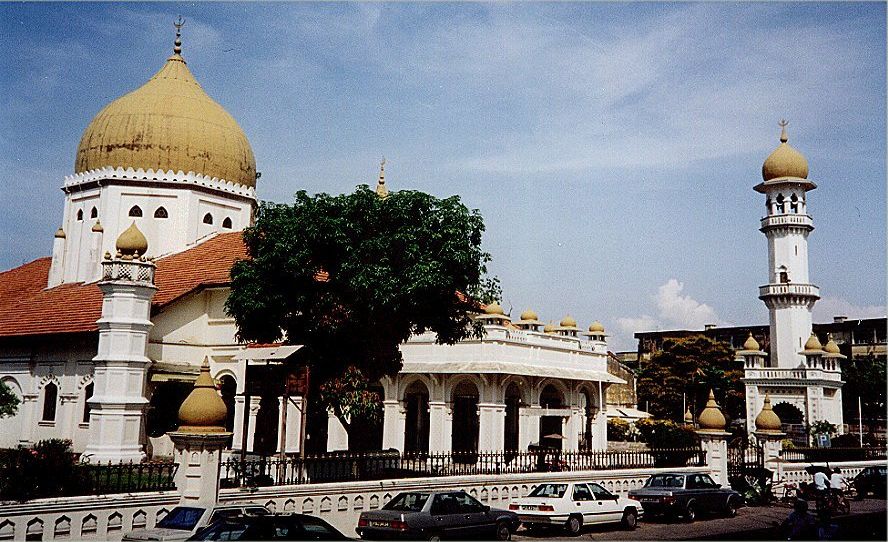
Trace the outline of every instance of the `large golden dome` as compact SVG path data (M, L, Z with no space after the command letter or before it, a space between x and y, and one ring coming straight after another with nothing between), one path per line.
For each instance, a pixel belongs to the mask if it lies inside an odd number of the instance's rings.
M780 178L796 178L807 179L808 173L808 164L805 156L787 143L788 139L785 127L788 124L784 121L780 121L782 129L780 138L781 144L767 158L763 164L762 169L762 174L764 181Z
M192 172L251 187L256 185L256 167L254 154L245 135L233 117L205 93L191 73L181 55L176 51L150 80L139 88L113 101L98 113L83 133L76 155L75 173L106 167Z

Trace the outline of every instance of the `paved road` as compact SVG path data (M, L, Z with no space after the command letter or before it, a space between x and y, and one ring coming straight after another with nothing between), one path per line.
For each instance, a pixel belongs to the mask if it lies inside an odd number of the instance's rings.
M593 540L698 540L702 539L743 540L761 540L773 538L776 533L773 529L774 522L781 523L791 510L786 506L740 508L735 518L704 517L693 523L684 523L679 520L670 524L658 518L641 522L635 531L624 530L618 525L588 526L578 538ZM851 539L885 540L886 500L868 499L863 501L851 501L852 511L849 516L838 516L835 520L848 534L840 538ZM563 531L551 531L532 534L522 528L513 536L513 540L539 540L565 538Z

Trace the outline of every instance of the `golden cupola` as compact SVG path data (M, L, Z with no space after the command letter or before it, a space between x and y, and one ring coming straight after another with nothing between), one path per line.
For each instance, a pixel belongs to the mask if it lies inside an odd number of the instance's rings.
M726 419L715 399L714 392L710 390L708 400L703 410L698 417L698 424L701 429L713 431L723 431L726 425Z
M788 178L807 179L808 173L808 164L805 156L787 143L788 139L786 131L786 121L781 121L780 125L782 130L780 138L781 144L767 158L762 167L762 175L765 182L775 179Z
M226 432L225 423L227 415L227 408L222 398L217 391L213 380L210 375L208 360L205 359L192 390L180 407L178 412L179 424L179 431L195 433L215 433Z
M778 416L773 410L769 395L765 394L764 404L762 409L755 419L754 423L757 431L764 432L779 432L781 429L782 423Z
M105 167L168 171L199 174L249 187L255 187L257 174L255 158L247 137L233 117L207 94L193 76L181 54L181 44L178 24L173 56L169 57L161 69L142 86L110 103L99 112L84 131L78 147L75 163L75 174Z
M144 256L148 248L148 241L144 235L133 222L118 238L116 242L116 248L119 255L125 259L132 259L140 256Z

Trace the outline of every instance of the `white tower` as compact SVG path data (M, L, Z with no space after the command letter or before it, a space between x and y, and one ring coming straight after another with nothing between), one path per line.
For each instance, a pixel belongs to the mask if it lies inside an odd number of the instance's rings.
M800 352L812 329L811 309L819 297L819 289L809 280L807 238L814 228L812 218L807 214L806 192L815 189L816 185L807 179L808 165L804 156L787 143L786 122L781 120L780 146L767 158L762 167L763 182L754 188L766 196L767 215L761 219L761 230L768 239L769 257L768 284L759 288L759 296L769 309L770 332L770 346L769 367L796 368L805 361Z
M151 300L155 293L154 278L155 264L143 257L148 245L145 237L133 223L118 239L116 257L106 253L102 266L102 279L98 284L103 294L102 316L97 322L99 329L98 353L94 360L94 394L89 401L91 406L89 443L82 454L92 461L140 461L146 456L142 448L143 416L146 404L145 391L150 360L146 355L148 335L152 325L150 318Z

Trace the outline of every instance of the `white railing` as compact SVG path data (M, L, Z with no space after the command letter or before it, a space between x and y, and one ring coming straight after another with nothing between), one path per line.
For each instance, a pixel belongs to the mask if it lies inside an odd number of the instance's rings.
M803 284L783 283L781 284L772 284L764 285L759 287L760 297L765 296L789 295L810 296L815 296L819 297L819 287L811 284Z
M801 226L813 229L813 220L809 215L803 214L784 214L765 217L761 219L761 228L764 229L775 227L788 226Z

